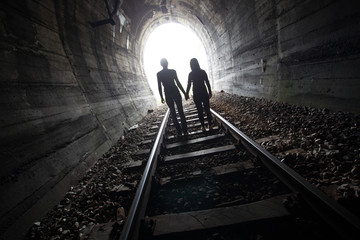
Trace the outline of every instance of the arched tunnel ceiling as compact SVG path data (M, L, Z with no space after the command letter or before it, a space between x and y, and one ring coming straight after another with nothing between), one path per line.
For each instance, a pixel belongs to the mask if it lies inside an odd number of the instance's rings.
M134 50L137 56L141 56L144 45L149 34L154 29L161 24L171 22L178 22L192 29L199 37L203 43L208 56L210 76L214 81L213 86L215 90L222 90L239 95L254 97L260 97L302 105L306 105L359 112L356 108L357 97L353 94L354 90L350 86L354 84L347 76L346 84L341 83L341 69L335 74L328 70L336 66L338 59L359 53L352 46L358 41L359 35L352 30L359 26L359 21L355 20L360 13L352 4L346 5L330 0L320 3L285 1L276 2L272 1L225 0L135 0L121 2L120 7L131 20L130 28L135 40L140 46ZM329 62L328 66L315 64L319 62ZM350 36L352 44L345 43ZM314 88L314 78L319 80ZM356 73L351 69L351 75Z
M148 37L154 29L163 24L172 22L179 23L189 28L195 32L204 45L205 50L208 54L209 65L214 61L216 52L215 53L214 43L212 39L211 32L214 32L215 26L212 21L216 20L217 28L219 28L221 24L221 13L227 12L223 0L221 6L215 6L212 1L179 1L175 0L171 1L141 1L124 1L121 6L127 16L131 16L131 28L134 34L135 39L139 42L140 46L137 50L136 54L139 55L141 60L145 44Z

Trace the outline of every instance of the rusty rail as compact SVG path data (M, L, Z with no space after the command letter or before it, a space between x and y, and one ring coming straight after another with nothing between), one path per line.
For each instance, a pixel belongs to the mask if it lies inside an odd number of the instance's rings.
M120 237L121 240L130 239L139 239L139 232L141 221L144 217L148 198L150 193L152 176L153 176L157 165L158 158L163 140L164 134L169 117L170 111L168 109L163 120L159 129L152 149L149 157L141 180L135 196L129 211L127 219L123 228L122 233Z
M340 235L346 239L357 239L360 235L360 219L345 208L329 197L307 181L297 173L267 151L222 117L212 109L211 110L213 115L220 125L224 128L240 143L246 148L256 157L262 161L267 168L292 190L301 194L301 196L324 221L335 229Z
M241 144L256 157L261 160L266 167L286 185L293 191L300 193L300 195L315 212L329 225L334 229L345 239L356 239L360 234L360 221L358 217L353 214L308 182L297 173L267 151L222 117L211 108L212 114L217 122ZM144 217L151 188L151 180L157 166L158 157L163 140L165 130L169 116L169 109L165 115L158 132L143 175L128 215L128 218L124 226L120 239L138 239L141 221Z

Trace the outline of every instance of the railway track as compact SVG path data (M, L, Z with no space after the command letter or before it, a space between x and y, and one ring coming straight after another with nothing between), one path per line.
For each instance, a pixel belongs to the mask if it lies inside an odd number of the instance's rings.
M331 238L342 239L357 239L360 232L360 222L358 218L317 189L239 130L217 113L211 110L216 123L212 130L202 132L194 106L185 109L189 131L188 136L176 136L174 127L170 123L168 110L161 122L156 122L149 137L155 138L142 143L153 146L150 150L146 149L136 154L148 154L149 157L126 221L120 239L287 239L327 239Z

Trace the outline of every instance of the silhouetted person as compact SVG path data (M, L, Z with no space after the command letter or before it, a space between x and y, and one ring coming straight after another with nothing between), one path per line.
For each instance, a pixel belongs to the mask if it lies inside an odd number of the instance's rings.
M177 130L178 135L184 134L187 135L187 125L183 109L182 103L182 99L178 87L182 91L186 99L188 99L188 94L187 96L181 84L178 79L176 71L172 69L168 69L168 63L166 59L162 57L160 63L163 69L157 73L158 87L162 103L164 103L164 98L163 98L161 82L164 88L166 102L170 110L171 116L174 124ZM181 122L181 128L178 122L175 109L174 102L176 103L177 109L180 116Z
M203 110L205 110L210 130L212 130L212 116L210 110L210 105L209 100L212 96L211 88L210 85L207 74L205 71L200 68L197 58L190 59L190 66L192 71L189 73L186 94L187 97L192 83L193 85L193 99L196 106L198 112L198 116L202 127L202 131L206 131L205 127L204 120Z

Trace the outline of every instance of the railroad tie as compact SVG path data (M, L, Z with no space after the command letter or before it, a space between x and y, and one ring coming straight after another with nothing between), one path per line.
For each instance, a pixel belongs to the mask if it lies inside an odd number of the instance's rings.
M238 224L263 220L289 216L290 215L283 204L283 200L289 195L282 195L260 201L247 204L225 207L189 212L170 214L161 215L149 217L156 222L155 227L152 235L156 237L167 235L193 231L233 225Z
M236 148L235 145L225 145L227 146L216 147L208 149L191 152L180 154L168 156L165 156L164 161L165 163L174 162L175 162L191 158L195 157L206 156L204 155L214 154L222 152L234 150Z
M225 136L226 135L222 133L222 134L213 135L200 138L199 138L177 142L170 144L166 144L166 149L169 149L178 147L186 145L198 143L212 140L220 138Z

